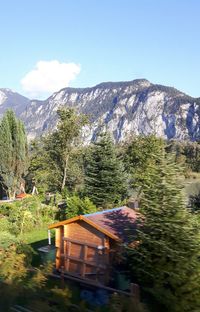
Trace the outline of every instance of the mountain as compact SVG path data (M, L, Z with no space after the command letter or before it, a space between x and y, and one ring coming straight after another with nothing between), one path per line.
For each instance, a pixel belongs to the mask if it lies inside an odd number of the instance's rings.
M14 107L17 114L24 122L30 139L48 131L55 129L57 120L56 111L60 105L77 108L77 112L81 112L90 115L90 126L84 128L84 138L85 142L94 140L98 132L106 129L112 133L115 141L121 141L133 134L143 134L145 135L153 133L159 136L170 139L181 139L200 140L200 98L193 98L171 87L153 84L144 79L140 79L126 82L106 82L90 88L65 88L55 93L44 101L33 100L31 101L23 97L19 101L17 105L14 101ZM4 102L0 107L4 106Z
M12 108L17 115L19 116L25 111L26 107L28 107L30 103L30 100L27 98L9 89L5 88L0 88L0 117L2 117L5 111L8 109Z

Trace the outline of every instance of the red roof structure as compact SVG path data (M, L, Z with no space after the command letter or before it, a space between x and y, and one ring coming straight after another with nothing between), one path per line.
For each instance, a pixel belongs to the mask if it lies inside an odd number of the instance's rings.
M91 214L87 214L83 216L99 226L100 228L104 228L105 229L109 232L116 236L121 240L123 241L127 241L127 237L128 233L132 230L134 231L136 229L136 225L139 217L139 213L135 210L124 206L122 207L116 208L103 211Z
M102 211L100 211L95 213L87 214L79 216L63 221L50 225L49 229L55 228L63 225L71 223L75 221L82 220L94 227L103 233L107 235L113 239L119 241L127 242L130 235L134 235L138 221L140 220L141 214L137 211L133 209L123 206L121 207Z

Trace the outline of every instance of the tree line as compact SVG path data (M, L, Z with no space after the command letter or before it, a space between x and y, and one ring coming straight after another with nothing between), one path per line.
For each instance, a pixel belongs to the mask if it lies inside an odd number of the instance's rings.
M139 200L141 217L137 229L129 234L131 243L125 247L122 258L132 280L140 285L149 310L154 312L159 311L168 312L191 311L196 312L200 310L200 266L199 258L200 254L200 221L198 209L192 210L187 205L183 189L185 177L187 170L199 170L198 164L199 158L198 143L176 142L167 142L152 135L148 136L134 136L124 143L115 145L111 137L108 133L99 134L96 141L87 146L82 141L82 128L88 123L87 116L79 115L72 109L60 109L58 113L59 121L55 131L33 141L29 147L29 158L26 137L22 123L16 118L12 112L8 111L1 121L0 130L3 138L1 144L0 173L2 186L10 195L20 189L21 179L26 180L27 189L31 190L33 185L37 186L39 193L51 192L64 200L67 206L63 216L55 213L52 217L56 220L126 204L129 198L133 196ZM42 219L44 212L39 203L34 208L25 203L26 208L20 210L20 216L18 219L18 209L7 209L1 222L1 228L7 223L11 235L15 234L19 235ZM19 265L18 273L23 281L25 259L28 259L28 251L18 242L13 242L14 238L10 236L6 240L8 244L0 246L0 277L5 280L9 279L15 279L15 260L10 261L9 272L14 273L8 278L5 263L5 249L7 257L16 253ZM115 303L115 310L110 307L110 311L125 311L119 302ZM35 221L30 216L27 211L34 215ZM25 220L22 227L21 219ZM13 224L17 226L14 232ZM18 274L15 282L18 284ZM139 311L145 311L144 307Z
M0 182L3 189L9 197L14 197L17 192L20 192L20 186L26 182L26 189L30 192L35 183L40 192L57 192L61 193L67 191L75 193L82 197L87 196L92 200L95 205L104 207L110 205L121 202L142 185L145 179L146 172L148 171L161 146L164 145L165 152L173 155L175 162L183 167L185 176L190 171L198 172L200 167L200 145L198 142L172 141L167 142L152 135L148 136L133 136L124 143L119 144L115 144L108 133L100 134L95 142L85 147L82 136L82 128L89 123L86 115L78 114L72 109L64 109L62 108L58 110L58 123L57 128L54 132L38 138L31 142L28 149L27 139L23 123L17 119L12 111L8 110L3 117L0 123Z

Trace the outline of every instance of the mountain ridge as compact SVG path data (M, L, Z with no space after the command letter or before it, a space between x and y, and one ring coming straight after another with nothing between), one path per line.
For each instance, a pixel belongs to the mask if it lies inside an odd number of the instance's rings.
M172 87L152 83L145 79L137 79L132 81L110 82L103 82L93 87L83 88L64 88L54 93L45 100L30 100L15 93L15 105L12 105L10 97L9 102L16 113L24 122L30 139L55 129L57 120L56 112L59 106L63 106L74 107L78 113L84 113L90 116L90 125L82 130L85 143L95 139L98 132L107 130L111 132L116 142L125 140L130 134L140 134L147 135L153 133L156 135L169 139L179 139L200 140L200 98L194 98ZM0 103L0 117L2 114L2 110L5 105ZM9 108L8 101L6 107Z

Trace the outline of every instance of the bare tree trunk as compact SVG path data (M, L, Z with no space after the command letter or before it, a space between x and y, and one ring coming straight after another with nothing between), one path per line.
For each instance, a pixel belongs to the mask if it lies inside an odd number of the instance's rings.
M22 235L24 227L25 219L25 212L22 219L22 220L20 232L20 235Z
M13 190L13 194L12 199L14 200L16 196L16 190Z
M7 192L6 191L8 199L10 200L11 198L11 190L9 188Z
M38 195L38 191L36 186L35 185L33 186L32 195L36 195L34 194Z
M68 163L69 155L67 155L65 159L65 163L64 172L62 184L61 190L63 190L65 186L66 182L67 175L67 171Z

